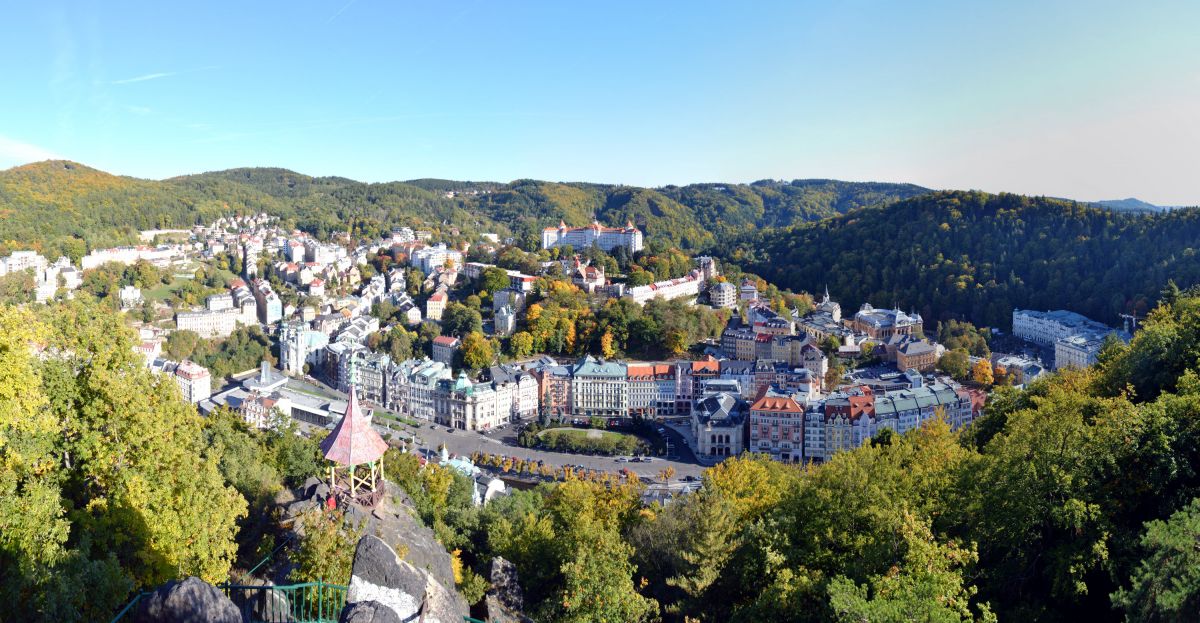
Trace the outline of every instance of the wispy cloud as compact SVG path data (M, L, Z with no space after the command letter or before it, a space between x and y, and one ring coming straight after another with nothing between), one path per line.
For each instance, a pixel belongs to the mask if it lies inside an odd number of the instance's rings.
M177 75L178 72L156 72L119 80L113 81L109 84L118 85L136 83L160 79Z
M331 23L343 14L350 6L354 4L358 0L348 0L340 9L329 17L325 22L326 26Z
M60 155L48 149L35 145L0 135L0 166L10 166L37 161L53 159L64 159Z

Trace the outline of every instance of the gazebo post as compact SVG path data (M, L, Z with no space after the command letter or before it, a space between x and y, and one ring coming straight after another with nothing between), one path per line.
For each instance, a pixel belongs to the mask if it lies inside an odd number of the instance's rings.
M331 489L336 483L336 472L342 467L348 468L349 491L352 498L357 497L357 489L360 484L374 490L383 473L381 461L379 478L376 473L376 461L380 461L388 446L378 432L373 429L369 420L359 407L355 391L352 386L345 415L331 433L321 444L321 449L326 460L330 461L330 479ZM370 478L357 476L357 465L370 465Z

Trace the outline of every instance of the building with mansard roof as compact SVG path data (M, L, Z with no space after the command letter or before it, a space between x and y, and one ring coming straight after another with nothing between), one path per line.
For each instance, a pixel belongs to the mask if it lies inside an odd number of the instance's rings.
M623 227L605 227L594 221L590 226L570 229L563 221L558 226L544 229L542 237L542 249L549 249L569 245L578 250L596 245L608 253L619 247L625 247L632 254L643 249L643 233L630 222Z

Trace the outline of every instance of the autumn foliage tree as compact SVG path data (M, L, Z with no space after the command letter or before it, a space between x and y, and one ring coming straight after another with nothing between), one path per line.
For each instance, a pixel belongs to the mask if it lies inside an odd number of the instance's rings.
M993 369L992 364L985 358L980 358L972 367L972 380L977 383L982 385L989 386L994 382Z
M227 486L216 458L207 453L200 419L193 406L182 401L172 378L150 375L132 350L133 337L118 315L81 301L58 305L43 321L24 311L0 307L0 515L0 597L54 620L106 620L131 588L153 586L182 574L196 575L214 583L225 579L236 551L236 521L246 513L246 502L233 487Z

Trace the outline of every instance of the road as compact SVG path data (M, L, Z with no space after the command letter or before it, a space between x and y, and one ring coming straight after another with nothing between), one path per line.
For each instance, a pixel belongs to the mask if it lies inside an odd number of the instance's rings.
M682 424L664 426L664 436L669 448L668 457L655 457L649 462L621 462L612 457L585 455L519 447L514 427L483 433L459 430L450 433L447 427L425 422L415 428L380 417L374 419L376 429L382 434L389 434L394 438L410 438L415 434L422 450L433 453L444 443L450 453L468 457L475 452L487 453L542 461L553 466L578 465L588 469L616 472L625 467L641 477L655 479L662 470L669 466L675 469L674 482L680 482L689 477L698 478L706 467L698 461L679 429L687 430ZM319 393L346 398L344 394L310 377L303 381ZM313 427L305 425L302 429L308 431ZM374 409L389 414L386 410Z
M540 461L558 467L566 465L580 465L587 469L615 472L625 467L639 476L655 479L661 470L669 466L675 469L674 480L678 481L690 476L698 478L705 467L697 463L690 449L685 446L679 433L667 426L667 436L673 447L679 449L678 458L669 459L656 457L650 462L620 462L614 457L585 455L519 447L516 442L516 432L511 429L503 429L486 434L470 431L456 430L450 433L445 426L426 424L416 429L401 425L389 428L377 426L382 432L390 432L393 436L402 438L415 433L424 451L435 452L444 443L451 454L469 456L475 452L487 453Z

